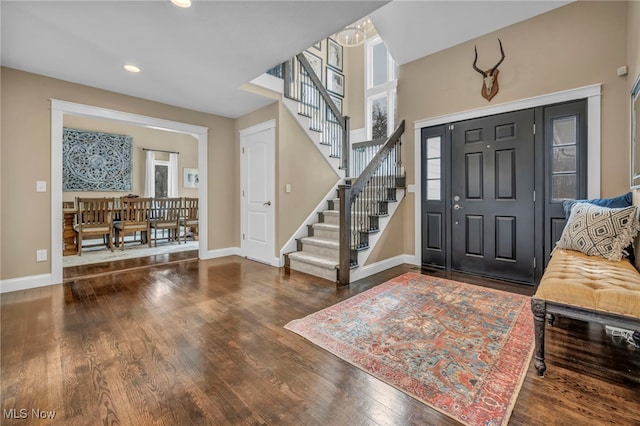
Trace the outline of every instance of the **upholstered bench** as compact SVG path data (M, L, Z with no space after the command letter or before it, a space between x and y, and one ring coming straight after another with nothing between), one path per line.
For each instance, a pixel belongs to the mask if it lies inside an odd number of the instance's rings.
M626 258L619 261L608 260L601 257L591 256L572 250L556 249L547 267L531 303L534 317L536 346L534 362L538 375L542 376L546 368L544 357L545 318L548 314L552 326L555 313L556 314L580 320L594 322L631 330L640 330L640 273Z
M570 202L565 207L568 217L567 224L547 266L531 303L535 327L535 349L534 362L538 375L542 376L545 371L544 352L545 318L552 326L556 314L580 320L599 323L629 330L640 330L640 273L637 268L640 261L640 241L636 239L635 250L636 266L624 257L625 249L635 237L640 226L640 210L629 205L631 201L631 193L613 199L595 200L584 200L580 203ZM620 202L627 203L628 208L616 205L611 208L590 204L599 201L611 204ZM640 206L640 190L633 190L633 205Z

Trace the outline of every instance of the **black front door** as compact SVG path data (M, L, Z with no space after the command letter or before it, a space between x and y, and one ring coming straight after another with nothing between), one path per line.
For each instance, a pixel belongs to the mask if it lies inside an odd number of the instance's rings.
M534 110L530 109L455 123L451 132L451 269L459 271L528 283L534 283L534 255L535 251L534 208Z

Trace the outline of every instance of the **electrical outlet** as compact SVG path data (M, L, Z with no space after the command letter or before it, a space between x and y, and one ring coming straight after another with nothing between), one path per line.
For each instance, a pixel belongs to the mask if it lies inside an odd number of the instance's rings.
M45 249L41 249L36 251L36 261L38 262L42 262L47 261L47 250Z

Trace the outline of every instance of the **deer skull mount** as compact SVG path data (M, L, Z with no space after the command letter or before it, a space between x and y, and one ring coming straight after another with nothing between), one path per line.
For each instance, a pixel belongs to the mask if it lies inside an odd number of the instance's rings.
M475 53L475 57L473 65L474 70L475 70L483 76L483 85L481 91L481 95L489 101L499 92L498 77L499 73L498 66L505 60L505 54L500 39L499 39L501 58L497 64L492 68L486 71L480 69L476 66L478 58L477 47L474 47Z

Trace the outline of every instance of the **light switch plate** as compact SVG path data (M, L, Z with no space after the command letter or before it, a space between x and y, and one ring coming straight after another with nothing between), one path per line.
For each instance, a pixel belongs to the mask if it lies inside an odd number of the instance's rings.
M43 262L47 260L47 250L45 249L41 249L36 251L36 261L39 262Z
M36 184L36 191L39 192L46 192L47 190L47 182L45 181L37 181Z

